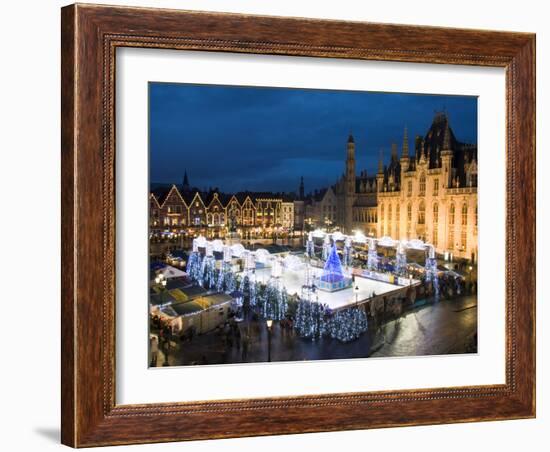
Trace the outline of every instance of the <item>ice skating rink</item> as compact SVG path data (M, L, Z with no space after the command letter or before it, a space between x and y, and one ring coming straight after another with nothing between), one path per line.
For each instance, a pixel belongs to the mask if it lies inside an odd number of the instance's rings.
M317 290L318 302L328 305L330 309L335 309L355 304L356 298L353 287L359 287L357 298L359 302L371 297L373 292L378 295L399 289L401 286L396 285L361 277L356 277L354 286L347 289L334 292L326 292L321 290ZM306 279L306 268L300 270L294 271L286 269L281 278L281 282L289 294L301 294L302 287L305 283ZM255 270L256 280L265 283L271 278L271 268L261 268ZM320 276L322 269L310 267L311 275Z

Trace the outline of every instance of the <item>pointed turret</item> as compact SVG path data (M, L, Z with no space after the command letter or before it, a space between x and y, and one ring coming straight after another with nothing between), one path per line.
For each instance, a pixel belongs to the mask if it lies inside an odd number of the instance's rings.
M382 192L383 190L384 180L384 176L383 155L383 151L384 150L380 149L379 161L378 166L378 171L376 177L376 188L377 192Z
M451 133L448 120L447 119L444 132L443 143L443 151L451 151Z
M183 184L183 191L189 191L190 188L188 176L186 171L186 169L184 173Z
M303 176L301 176L301 180L299 188L299 199L302 200L304 199L304 181Z
M392 143L391 148L391 160L393 161L397 161L398 159L398 154L397 145L396 143Z
M408 158L409 156L409 148L408 133L407 128L405 125L403 139L402 154L402 158Z

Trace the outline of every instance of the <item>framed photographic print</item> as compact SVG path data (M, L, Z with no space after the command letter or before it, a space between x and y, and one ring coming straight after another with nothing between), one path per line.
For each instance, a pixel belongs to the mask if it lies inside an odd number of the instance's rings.
M77 447L520 418L535 416L535 59L535 38L532 34L84 5L62 8L62 442Z

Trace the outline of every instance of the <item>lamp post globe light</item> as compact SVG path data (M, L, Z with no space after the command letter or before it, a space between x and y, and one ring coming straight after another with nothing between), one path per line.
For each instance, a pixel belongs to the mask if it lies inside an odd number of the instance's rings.
M272 319L267 319L266 322L267 329L268 335L268 362L271 362L271 337L273 321Z

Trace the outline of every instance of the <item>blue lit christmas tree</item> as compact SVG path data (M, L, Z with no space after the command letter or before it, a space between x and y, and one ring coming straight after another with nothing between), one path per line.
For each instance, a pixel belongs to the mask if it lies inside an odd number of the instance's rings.
M320 279L323 281L331 283L339 282L344 279L344 275L340 259L337 253L335 244L331 249L327 259L325 263L322 275Z

